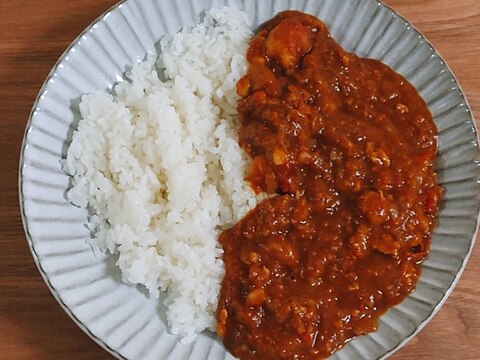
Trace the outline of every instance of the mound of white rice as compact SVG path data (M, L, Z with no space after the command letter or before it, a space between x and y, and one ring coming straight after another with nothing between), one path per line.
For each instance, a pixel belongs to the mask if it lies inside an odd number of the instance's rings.
M167 291L166 305L169 324L173 333L181 335L185 341L193 340L196 334L207 328L214 329L217 299L223 274L222 251L217 239L221 231L234 223L257 203L249 185L243 181L246 159L237 143L236 82L246 71L245 52L252 34L246 23L246 15L231 8L209 10L202 24L161 41L161 54L157 60L152 54L143 62L136 64L123 82L116 86L115 95L93 94L84 96L80 105L82 118L74 134L64 165L65 171L73 176L73 186L68 194L69 200L76 205L89 208L95 215L89 219L89 226L95 231L95 241L101 248L118 255L118 262L124 281L131 284L143 284L155 298L162 291ZM159 77L159 73L165 76L164 82Z

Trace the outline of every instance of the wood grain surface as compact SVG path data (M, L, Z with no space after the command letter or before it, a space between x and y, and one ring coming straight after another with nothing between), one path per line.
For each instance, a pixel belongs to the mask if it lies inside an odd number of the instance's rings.
M71 359L113 359L74 324L57 303L40 277L26 243L18 204L18 161L25 127L32 105L45 78L58 58L75 37L97 17L114 4L116 0L0 0L0 236L0 359ZM426 35L450 66L463 88L475 115L480 118L480 0L385 0L387 4L404 16ZM451 296L431 322L411 341L390 359L480 359L480 283L478 279L480 271L480 252L478 243L463 275Z

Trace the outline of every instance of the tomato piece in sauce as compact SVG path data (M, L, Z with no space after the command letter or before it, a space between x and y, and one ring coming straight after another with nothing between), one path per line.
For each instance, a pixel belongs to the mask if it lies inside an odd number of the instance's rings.
M361 58L346 52L333 40L324 24L313 16L294 11L282 12L264 25L253 38L247 52L248 72L236 85L240 99L238 109L241 126L238 143L254 161L246 177L256 192L267 192L269 196L232 228L221 234L226 274L223 280L217 312L217 331L230 351L241 359L316 359L329 356L354 337L376 330L378 318L389 308L399 303L414 290L420 271L419 263L428 255L431 237L443 191L437 184L433 165L436 156L437 130L425 102L408 81L379 61Z

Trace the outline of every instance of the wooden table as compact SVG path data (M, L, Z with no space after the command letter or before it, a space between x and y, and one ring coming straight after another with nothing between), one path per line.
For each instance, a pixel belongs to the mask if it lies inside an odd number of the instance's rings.
M19 211L17 186L18 162L22 138L31 107L46 76L58 58L71 41L98 16L114 4L116 0L0 0L0 7L0 270L0 359L94 359L99 360L112 358L77 327L63 311L52 296L40 276L27 247ZM464 90L474 112L480 120L480 0L386 0L385 2L407 18L427 36L452 68ZM420 334L394 355L391 359L479 359L480 331L480 292L478 278L480 270L480 250L477 244L466 269L455 290L441 310Z

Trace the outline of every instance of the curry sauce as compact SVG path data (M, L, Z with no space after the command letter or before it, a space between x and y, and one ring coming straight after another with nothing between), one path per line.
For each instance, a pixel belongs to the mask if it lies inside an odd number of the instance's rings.
M236 85L241 99L238 104L240 124L239 143L253 161L246 178L257 193L264 192L270 195L232 228L220 235L226 272L222 285L217 313L217 331L232 354L242 359L317 359L329 356L354 337L376 330L378 318L389 308L399 303L414 290L420 271L419 265L428 254L431 237L443 191L437 184L433 165L436 155L437 131L428 108L413 86L387 66L376 60L364 59L343 50L330 35L324 23L314 17L295 11L282 12L261 27L251 42L247 52L248 72Z

